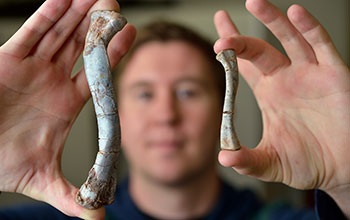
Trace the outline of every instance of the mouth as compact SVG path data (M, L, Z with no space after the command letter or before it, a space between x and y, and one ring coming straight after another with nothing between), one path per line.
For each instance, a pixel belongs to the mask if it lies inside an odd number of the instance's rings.
M156 152L156 154L160 153L163 154L174 153L178 152L185 147L185 140L184 136L180 133L172 130L166 132L163 130L155 132L154 130L148 137L148 140L146 141L146 145L149 150Z
M159 140L155 141L151 141L150 143L150 146L157 148L179 148L183 145L182 144L180 141L170 140Z
M176 139L170 138L162 138L158 139L154 139L149 141L148 143L149 149L158 153L163 154L173 154L179 152L184 146L185 145L183 140Z

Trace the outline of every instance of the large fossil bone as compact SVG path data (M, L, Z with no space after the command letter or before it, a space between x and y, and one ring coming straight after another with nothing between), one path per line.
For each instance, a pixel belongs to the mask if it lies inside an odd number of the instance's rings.
M240 150L240 143L235 130L234 125L234 109L235 99L238 87L239 77L236 56L234 50L224 50L217 54L216 59L221 62L225 70L226 76L226 87L224 104L223 111L221 128L221 132L220 141L222 149L233 150Z
M95 163L89 172L87 180L81 187L76 196L77 203L89 209L95 209L100 207L105 204L109 204L113 202L117 182L116 178L117 174L117 162L120 146L120 127L114 88L113 87L111 74L106 47L113 36L124 27L127 21L118 13L114 11L96 11L91 14L91 21L85 42L85 46L83 54L85 71L90 90L92 95L98 126L98 135L99 151L96 157Z

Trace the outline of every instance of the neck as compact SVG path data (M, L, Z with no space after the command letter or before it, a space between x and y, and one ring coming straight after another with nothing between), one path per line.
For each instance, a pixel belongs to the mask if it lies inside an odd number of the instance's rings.
M192 179L183 184L173 185L169 185L156 182L138 175L134 175L131 171L129 186L131 196L138 207L144 212L153 217L161 219L188 219L201 217L207 214L214 206L219 193L219 179L214 167L214 170Z

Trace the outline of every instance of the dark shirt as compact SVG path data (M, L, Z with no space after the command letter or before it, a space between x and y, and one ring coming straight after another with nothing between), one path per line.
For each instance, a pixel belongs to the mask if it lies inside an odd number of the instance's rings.
M232 220L240 219L263 220L267 219L272 220L292 220L296 219L300 220L327 219L346 219L336 204L329 196L321 191L316 192L316 206L315 210L299 209L293 208L284 204L273 204L263 205L252 191L248 190L239 190L235 189L228 184L223 182L222 185L220 195L216 204L208 214L198 219L209 220ZM105 220L151 220L156 219L140 211L131 198L129 192L127 179L118 185L115 202L110 205L106 206L106 215ZM40 220L44 219L61 220L71 220L80 218L71 217L67 216L51 206L43 203L39 205L18 205L13 207L0 210L0 220Z

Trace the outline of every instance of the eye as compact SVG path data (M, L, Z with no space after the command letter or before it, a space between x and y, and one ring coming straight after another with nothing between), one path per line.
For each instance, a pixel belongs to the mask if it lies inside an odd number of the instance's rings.
M137 96L137 99L144 100L150 100L153 96L152 92L150 91L139 91L136 96Z
M195 98L198 94L199 93L195 90L197 89L191 88L179 88L176 92L177 97L180 99L186 99Z

